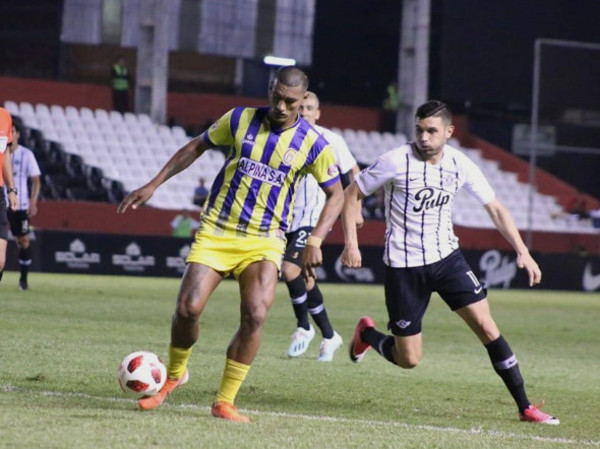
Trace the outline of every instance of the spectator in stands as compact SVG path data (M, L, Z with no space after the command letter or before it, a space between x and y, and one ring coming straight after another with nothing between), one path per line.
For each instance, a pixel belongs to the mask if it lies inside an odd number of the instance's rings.
M223 280L232 273L238 281L240 296L240 319L238 327L227 349L224 373L211 412L212 416L236 422L250 422L249 418L241 414L233 403L260 347L262 332L269 309L273 303L285 247L285 236L291 217L290 205L301 176L308 173L314 176L327 196L326 204L303 252L303 275L315 277L315 267L322 264L321 243L339 215L343 200L343 191L331 146L312 126L299 116L299 110L308 88L308 76L296 67L282 67L276 71L269 87L269 107L235 107L220 118L203 133L180 148L148 183L128 194L118 208L120 214L130 208L135 209L148 201L159 186L189 166L205 152L219 145L229 147L229 155L212 186L195 240L191 247L172 319L167 381L156 395L138 400L139 407L146 410L157 408L171 391L189 380L187 365L199 334L199 320L211 295Z
M113 109L122 113L130 111L130 95L132 87L131 84L131 77L128 68L127 68L124 56L119 55L111 69L112 89Z
M413 368L419 363L422 352L421 323L433 291L438 292L447 305L465 321L484 345L494 369L504 382L517 405L521 421L559 425L558 419L543 412L529 402L516 357L491 316L486 290L471 270L460 251L451 220L453 199L459 189L464 186L486 209L496 227L517 252L516 264L527 271L530 287L541 282L541 271L525 245L508 210L498 201L492 188L479 168L465 154L446 144L453 132L452 115L446 104L433 100L417 108L415 119L415 141L385 153L372 165L360 173L355 181L346 189L342 220L345 236L345 247L341 257L342 264L349 267L361 267L361 258L355 225L355 209L357 201L383 187L386 194L385 300L389 318L388 327L393 335L387 335L378 331L372 318L365 315L359 319L350 347L351 361L359 362L371 346L388 361L403 368Z
M383 131L394 133L396 132L396 124L397 114L400 104L400 96L398 90L397 81L391 81L386 88L386 95L383 101Z
M309 313L322 336L318 360L323 361L332 361L335 351L342 345L342 337L333 329L324 304L323 297L315 278L304 279L301 274L302 262L302 255L306 242L316 224L326 199L314 177L308 174L300 182L297 191L291 224L286 235L287 245L282 268L282 278L286 283L296 319L296 327L287 353L289 357L298 357L305 353L315 334L315 330L309 321ZM360 170L356 161L342 137L334 132L316 124L320 117L319 99L315 93L309 91L300 109L301 116L317 130L332 145L340 174L348 174L351 182ZM361 226L363 222L361 204L357 208L357 225Z
M193 204L202 208L204 207L204 203L209 193L208 189L205 186L205 180L202 176L199 180L199 184L195 187L194 191L193 200Z
M13 142L12 128L12 118L9 112L0 106L0 186L4 186L6 190L6 196L0 193L0 280L1 282L6 260L6 252L8 236L7 207L6 201L8 198L8 207L14 210L17 210L17 190L15 187L12 172L11 157L9 149L9 145Z
M18 259L20 270L19 286L21 290L28 290L28 273L32 260L29 235L30 231L30 219L37 214L37 204L41 184L40 180L41 172L33 152L28 148L18 144L21 133L20 126L15 122L13 126L13 140L9 147L13 175L16 187L21 193L18 197L18 206L14 209L8 209L8 218L12 234L15 238L18 249ZM27 188L30 182L31 189Z
M590 212L585 195L585 194L578 192L572 199L566 211L573 216L578 219L590 219Z
M172 234L174 237L183 238L188 238L192 237L193 233L199 226L199 222L191 217L191 211L185 208L181 213L175 216L171 223L171 227L173 231Z

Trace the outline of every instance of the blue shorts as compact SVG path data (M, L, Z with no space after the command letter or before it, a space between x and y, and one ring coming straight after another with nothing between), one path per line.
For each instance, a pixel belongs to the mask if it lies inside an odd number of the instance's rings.
M437 292L452 311L485 299L488 291L481 285L464 258L460 250L456 250L445 258L433 264L418 267L402 268L387 267L385 278L385 297L389 320L388 327L395 336L407 336L420 334L422 325L422 320L428 306L432 293Z

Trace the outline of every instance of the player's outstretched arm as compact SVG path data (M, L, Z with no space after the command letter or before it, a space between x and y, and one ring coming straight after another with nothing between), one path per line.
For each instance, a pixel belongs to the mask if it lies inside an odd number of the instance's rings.
M329 231L333 226L342 209L344 197L341 181L334 184L323 189L327 197L324 207L320 215L316 225L308 239L306 246L303 252L303 275L306 280L310 277L316 278L314 267L320 266L323 262L321 244Z
M510 213L499 200L495 199L485 205L485 207L496 227L499 231L515 250L517 254L517 266L527 271L529 278L529 286L531 287L541 282L542 274L538 265L530 254L528 249L523 241Z
M357 202L356 211L356 227L361 228L364 224L364 219L362 211L362 200L359 199ZM358 164L354 164L356 165L350 170L349 177L351 184L356 178L356 177L360 171Z
M345 189L344 196L344 204L341 215L345 242L345 246L341 257L341 261L344 266L357 268L361 266L362 262L360 251L358 245L357 228L356 223L357 213L356 215L357 206L364 196L358 187L357 183L354 181Z
M169 179L189 166L210 147L202 137L198 136L190 141L176 152L162 168L156 176L143 186L129 193L119 205L117 211L119 213L123 213L130 207L134 209L148 201L158 187Z

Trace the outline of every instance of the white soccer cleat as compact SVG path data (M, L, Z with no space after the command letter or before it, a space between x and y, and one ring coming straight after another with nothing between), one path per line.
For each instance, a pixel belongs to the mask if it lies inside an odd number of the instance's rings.
M298 327L292 336L292 341L288 350L288 357L297 357L305 353L310 343L315 335L315 331L311 324L308 331L304 328Z
M327 362L332 361L335 351L341 346L343 342L342 337L338 333L334 331L334 335L329 339L322 339L320 346L320 351L318 359L320 361L325 361Z

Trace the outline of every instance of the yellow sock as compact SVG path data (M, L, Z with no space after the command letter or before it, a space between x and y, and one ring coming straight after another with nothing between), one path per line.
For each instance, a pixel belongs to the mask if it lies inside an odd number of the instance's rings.
M227 358L221 384L217 394L217 401L227 402L233 404L236 396L250 368L250 365L246 365Z
M167 368L167 374L169 378L175 379L179 379L184 375L187 365L189 359L192 351L192 347L188 348L180 348L169 346L169 362Z

